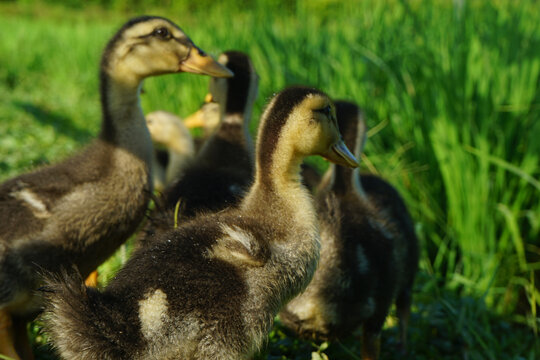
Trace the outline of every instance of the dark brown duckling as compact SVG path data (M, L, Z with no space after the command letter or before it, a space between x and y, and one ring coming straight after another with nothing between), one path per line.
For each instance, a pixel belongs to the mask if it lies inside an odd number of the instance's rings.
M358 171L332 165L324 179L316 199L321 231L321 250L319 266L311 283L303 294L292 300L280 314L280 321L298 334L309 339L325 340L348 336L362 324L363 330L362 359L377 359L379 355L379 339L381 330L391 305L395 301L400 324L402 345L405 345L407 320L410 312L412 287L418 264L418 246L412 221L404 203L396 190L384 180L373 175L358 176ZM340 129L344 135L347 146L354 148L357 158L361 155L365 139L366 129L362 112L354 103L336 102L337 115Z
M307 286L316 267L319 250L319 235L316 215L311 196L300 180L300 164L305 156L320 155L339 164L357 166L356 160L345 146L338 131L333 104L327 96L316 89L293 86L276 95L266 108L259 127L256 154L255 181L238 207L197 217L164 234L151 244L136 251L117 276L103 292L84 287L81 279L50 280L48 288L47 329L62 358L75 360L90 359L200 359L247 359L261 347L281 306L300 292Z
M61 268L75 264L84 277L112 254L134 231L144 216L151 191L150 167L152 144L139 101L140 85L145 77L184 71L217 76L232 76L230 72L199 50L179 27L166 19L146 16L130 20L114 36L105 48L100 67L101 97L103 120L101 132L98 138L82 152L58 164L45 167L9 180L0 185L0 304L0 334L15 338L19 342L27 336L24 324L38 313L42 305L40 299L32 293L40 284L40 272L59 272ZM0 340L5 346L0 353L17 358L12 339ZM16 349L22 353L27 350Z
M192 217L201 212L215 212L237 204L253 180L254 163L253 156L254 149L249 130L252 110L258 91L258 76L248 55L238 51L227 51L219 56L218 61L234 72L235 76L227 79L213 78L210 81L208 100L219 104L221 121L190 164L185 167L181 177L164 191L161 204L157 206L158 211L153 213L147 231L146 240L155 235L155 231L173 228L176 219L182 221ZM214 119L208 118L202 111L198 116L202 119L201 126L207 121L214 123ZM179 211L175 211L178 203Z

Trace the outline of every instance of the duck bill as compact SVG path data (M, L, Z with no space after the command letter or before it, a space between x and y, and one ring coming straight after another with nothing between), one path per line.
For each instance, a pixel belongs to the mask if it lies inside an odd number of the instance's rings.
M330 161L339 165L355 168L359 166L359 164L355 156L352 154L343 141L339 141L339 142L333 145L328 153L323 156Z
M205 124L203 112L201 109L184 119L184 125L189 129L200 127L203 127Z
M193 46L187 58L181 62L179 67L179 71L188 72L196 74L210 75L209 76L222 78L223 77L228 78L234 76L233 72L213 59L197 47Z

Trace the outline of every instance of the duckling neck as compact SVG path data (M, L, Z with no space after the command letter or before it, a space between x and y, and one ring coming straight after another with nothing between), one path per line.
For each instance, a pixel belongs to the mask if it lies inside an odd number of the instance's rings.
M168 141L167 145L169 149L169 155L174 158L179 157L184 158L189 157L194 155L195 151L195 147L193 142L189 133L185 133L180 129L174 127L171 132L170 141Z
M101 131L99 138L104 141L115 145L128 151L142 160L149 166L151 164L152 144L150 135L145 123L145 118L140 103L139 97L141 86L141 79L135 76L113 76L114 71L109 71L102 69L100 78L101 80L101 97L103 121Z
M194 150L192 147L192 151L184 149L180 151L176 151L172 149L169 152L169 161L168 165L166 169L166 182L169 183L175 180L179 175L185 167L190 161L194 155Z
M247 149L252 149L253 145L251 136L249 132L249 115L236 112L227 112L223 115L223 119L219 127L218 132L221 136L224 136L233 140L237 143L241 144Z
M218 127L212 135L197 154L197 159L202 159L207 166L211 166L217 168L231 167L242 172L251 174L253 171L253 147L250 136L245 128L243 115L239 113L233 113L231 114L224 114Z
M363 188L360 180L360 176L358 168L352 169L339 166L332 164L331 167L331 176L330 185L333 192L338 193L349 193L354 192L358 194L363 197L365 197L365 192Z
M313 214L307 209L312 209L312 201L308 191L301 183L300 168L303 157L297 155L291 150L283 149L267 156L260 153L256 164L254 184L245 198L243 203L244 209L251 209L256 212L256 207L262 203L269 204L274 208L284 211L291 211L296 216L308 211L305 215L309 216Z

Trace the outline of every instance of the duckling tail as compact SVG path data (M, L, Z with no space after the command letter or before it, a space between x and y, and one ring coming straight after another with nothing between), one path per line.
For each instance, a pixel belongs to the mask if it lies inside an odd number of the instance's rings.
M109 336L114 330L110 324L114 323L111 312L104 295L94 288L86 287L80 273L75 268L75 271L63 271L59 274L49 274L45 276L45 285L40 289L46 299L44 312L42 318L44 322L46 331L50 336L53 344L63 359L83 360L90 359L127 359L126 355L114 340L114 336Z

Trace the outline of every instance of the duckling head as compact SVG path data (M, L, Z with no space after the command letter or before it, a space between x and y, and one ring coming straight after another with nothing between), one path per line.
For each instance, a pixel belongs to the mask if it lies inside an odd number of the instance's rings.
M286 89L281 92L272 99L262 116L262 123L259 127L258 163L262 164L275 162L277 157L288 155L278 152L275 148L286 149L285 153L292 151L294 155L300 162L305 156L319 155L334 163L353 168L358 166L358 162L355 157L346 146L339 131L334 104L328 96L319 90L307 87L294 86ZM279 141L280 147L276 146Z
M367 126L365 120L364 114L360 108L353 102L340 100L335 102L337 119L338 124L340 131L343 135L344 141L348 148L353 150L356 157L359 158L361 155L367 139Z
M120 29L107 45L102 60L102 67L109 75L122 78L126 81L139 82L145 77L176 72L189 72L199 74L204 74L216 77L229 77L234 76L232 72L214 60L195 45L189 37L176 25L169 20L161 17L142 16L130 20Z
M218 59L218 62L225 66L233 72L235 76L227 79L214 77L210 80L209 90L214 102L220 103L220 109L222 114L241 114L245 118L249 119L251 114L253 104L258 92L258 84L259 78L249 56L239 51L229 50L221 54Z
M207 94L205 100L205 101L198 111L188 116L184 121L184 124L188 129L202 127L204 136L208 136L213 133L215 129L219 126L221 118L221 114L220 105L214 101L211 94Z
M193 155L194 151L194 143L188 128L183 123L179 118L172 114L164 111L155 111L146 115L146 123L151 135L154 144L166 148L170 148L178 152Z
M259 77L249 56L243 52L232 50L222 52L217 61L228 68L234 73L234 77L230 78L225 78L213 77L210 81L209 88L209 92L206 97L205 103L200 110L186 119L185 123L189 128L196 127L203 127L206 133L212 132L219 124L222 117L226 115L228 119L235 119L248 122L251 118L252 108L258 93L258 87Z

